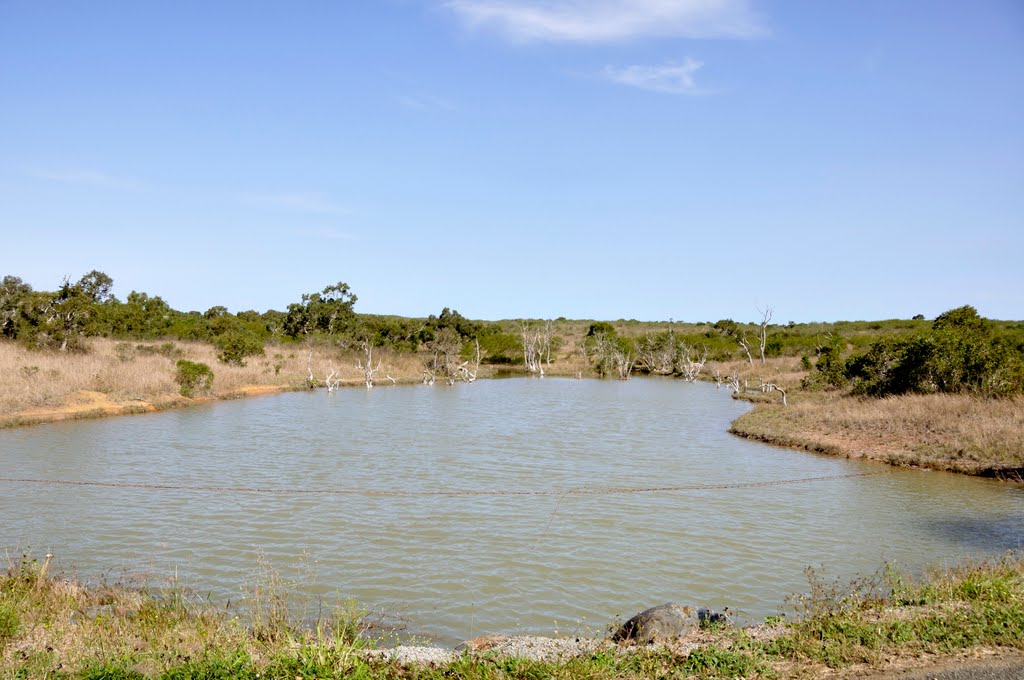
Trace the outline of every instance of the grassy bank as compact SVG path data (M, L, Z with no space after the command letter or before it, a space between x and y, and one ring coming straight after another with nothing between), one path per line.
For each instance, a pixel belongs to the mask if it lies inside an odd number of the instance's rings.
M99 338L83 339L88 351L80 353L34 351L12 342L0 342L0 427L62 419L66 417L91 417L157 410L215 398L231 398L275 390L302 389L305 385L310 365L316 379L322 382L330 370L336 370L343 384L362 384L364 379L353 355L328 345L314 345L311 361L307 349L300 345L268 347L264 356L249 358L244 367L217 361L217 350L207 342L128 342ZM211 389L192 399L181 397L175 378L178 359L204 363L213 369L215 376ZM419 382L421 365L416 357L383 350L376 356L382 363L377 379L379 383L391 384L388 375L400 382Z
M996 561L964 565L915 580L886 570L882 575L841 586L811 577L809 594L792 599L793 620L752 629L712 628L663 646L625 647L606 642L577 656L551 661L499 657L489 652L465 652L444 663L411 666L368 651L375 645L365 634L365 619L348 607L301 625L287 616L287 594L271 587L253 587L240 608L216 607L176 590L154 591L107 585L91 587L47 574L48 564L18 559L0 579L0 678L312 678L316 677L409 678L753 678L818 677L831 669L915 664L924 658L953 655L984 648L1003 654L1024 650L1024 560L1017 554Z
M957 394L914 394L883 398L857 397L838 390L828 391L803 389L800 382L808 374L793 360L777 359L754 367L732 364L726 367L731 372L739 371L746 379L752 391L737 396L753 401L755 408L737 419L730 428L734 434L774 444L836 455L868 458L896 465L915 466L975 475L995 476L1024 482L1024 398L991 399ZM761 393L756 389L762 378L767 382L775 382L787 390L787 406L783 406L779 392Z

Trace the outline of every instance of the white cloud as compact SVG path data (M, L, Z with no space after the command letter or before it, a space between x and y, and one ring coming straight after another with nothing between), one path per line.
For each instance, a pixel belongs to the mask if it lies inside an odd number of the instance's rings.
M269 192L265 193L244 193L239 196L245 202L303 212L325 214L343 214L345 211L324 194L319 192Z
M577 42L588 43L617 42L646 37L717 38L748 38L765 34L766 30L749 7L747 0L447 0L443 5L457 14L470 28L493 28L515 42Z
M623 67L606 66L603 72L604 77L614 82L642 89L673 94L702 94L694 79L695 74L704 64L699 61L688 57L680 64L669 64L657 66L634 65Z
M65 183L112 189L140 189L144 184L136 179L111 175L97 170L77 168L36 168L29 171L32 176L43 179Z

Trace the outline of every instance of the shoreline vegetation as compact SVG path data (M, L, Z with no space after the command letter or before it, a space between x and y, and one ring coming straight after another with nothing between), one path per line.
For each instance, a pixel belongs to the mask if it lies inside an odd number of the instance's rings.
M731 424L730 433L762 442L824 454L870 459L894 465L932 469L1024 483L1024 397L985 398L967 394L907 394L873 397L807 386L816 372L795 356L767 357L764 364L732 358L706 362L695 379L713 382L754 406ZM75 353L47 352L0 340L0 428L119 415L141 414L230 399L317 388L366 387L366 371L358 351L328 343L268 346L263 356L250 358L243 367L216 361L217 348L202 341L127 341L98 337L81 338L81 351ZM384 348L374 355L377 387L424 383L423 356ZM553 377L595 377L599 375L574 348L585 342L586 323L565 322L565 346L545 366L545 375ZM185 397L175 379L175 364L182 359L214 367L217 375L211 387ZM532 375L522 363L481 364L474 369L474 380L501 375Z
M874 575L848 582L830 582L808 569L809 591L786 599L790 616L769 617L763 624L741 629L721 620L645 644L613 642L614 621L607 632L556 638L495 635L481 637L453 649L418 646L415 640L395 646L395 636L373 629L373 619L351 603L309 606L315 617L296 614L295 598L265 564L238 603L218 606L174 583L156 588L125 582L87 585L72 577L52 573L51 555L40 562L27 555L10 560L0 579L0 678L423 678L474 679L497 678L787 678L862 677L966 659L984 665L1024 667L1024 556L1012 552L999 559L968 562L913 578L888 565Z

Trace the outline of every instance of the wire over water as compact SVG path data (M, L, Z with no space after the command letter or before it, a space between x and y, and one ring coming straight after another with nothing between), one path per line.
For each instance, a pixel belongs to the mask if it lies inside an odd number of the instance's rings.
M584 486L562 489L534 490L460 490L442 489L420 490L356 489L324 488L318 489L182 485L122 482L0 477L0 482L28 484L75 486L179 491L249 493L292 495L308 494L350 496L536 496L603 495L641 493L676 492L758 488L868 477L891 474L899 470L886 470L874 472L751 482L644 487Z

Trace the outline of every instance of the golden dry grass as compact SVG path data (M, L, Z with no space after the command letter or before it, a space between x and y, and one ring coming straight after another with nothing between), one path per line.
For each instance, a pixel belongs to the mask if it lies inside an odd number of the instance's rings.
M216 375L211 394L222 397L241 392L246 386L263 385L285 389L301 387L307 378L307 349L301 345L268 346L263 357L250 357L244 368L218 362L215 349L209 344L197 342L122 342L100 338L86 340L87 353L78 354L31 351L14 342L0 341L0 418L10 418L29 411L59 409L96 392L116 404L148 402L160 404L179 400L175 361L180 358L208 364ZM347 383L361 384L364 374L356 366L357 354L328 346L315 346L311 364L316 378L322 383L331 367L338 370L340 378ZM385 376L389 374L401 383L419 380L422 363L418 357L383 351L374 354L382 363L377 384L391 384Z
M789 396L790 406L762 403L753 411L738 418L731 429L735 433L773 443L856 457L868 457L899 465L912 465L974 474L1006 472L1013 476L1024 467L1024 398L997 400L950 394L909 395L880 399L851 397L833 393L800 392Z

